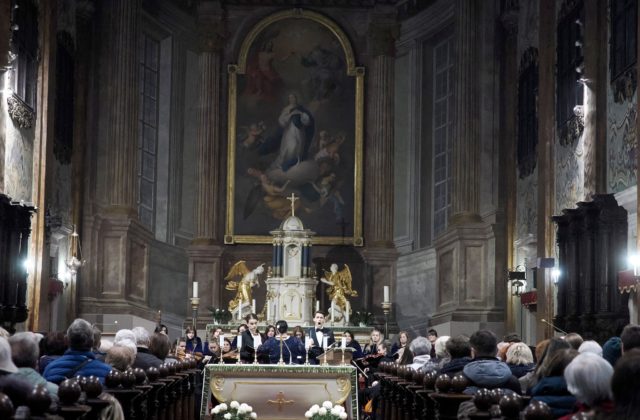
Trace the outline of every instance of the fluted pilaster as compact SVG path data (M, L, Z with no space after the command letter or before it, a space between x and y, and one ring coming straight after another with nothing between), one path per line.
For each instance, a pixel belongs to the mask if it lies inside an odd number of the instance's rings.
M195 222L196 227L195 241L203 243L214 242L218 239L216 226L219 218L219 209L216 203L221 195L219 187L220 162L224 162L220 156L219 136L220 116L220 52L222 45L220 34L214 30L222 26L222 10L219 1L210 1L199 4L199 17L201 53L199 59L199 71L200 75L198 115L196 137L197 163L196 199Z
M479 59L478 2L462 0L458 0L458 18L456 30L456 57L455 70L456 82L455 90L456 94L455 133L453 140L453 171L452 224L460 224L470 221L479 221L478 211L479 207L479 188L480 170L479 107L479 78L478 65Z
M137 175L136 164L138 136L138 65L137 61L140 7L142 0L113 0L110 4L111 18L109 36L109 54L111 58L110 81L110 106L111 112L108 130L109 147L108 152L108 203L113 207L123 209L132 214L136 214L137 200Z

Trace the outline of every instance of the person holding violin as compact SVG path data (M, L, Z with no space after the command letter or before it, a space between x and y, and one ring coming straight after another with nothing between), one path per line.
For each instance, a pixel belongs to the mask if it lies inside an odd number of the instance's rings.
M370 355L374 355L378 353L378 345L384 341L384 337L380 329L374 327L371 332L370 337L370 341L365 347L363 351L365 356Z
M402 359L403 353L407 347L409 340L408 332L403 330L398 333L398 341L393 344L391 350L391 356L396 360Z
M348 330L343 331L343 335L346 339L346 346L354 349L352 356L353 360L362 358L364 355L362 348L358 341L354 337L353 333Z
M205 364L218 363L220 356L220 347L218 341L212 341L205 343L208 345L205 349L204 357L202 361L204 365Z
M224 340L224 345L222 351L222 357L225 363L236 363L238 359L239 355L237 349L232 349L232 344L229 339L225 337Z
M247 328L242 334L242 345L240 349L240 358L242 362L251 363L254 361L255 355L255 350L261 346L266 341L266 337L258 331L258 323L257 314L251 313L245 317Z
M322 354L327 349L324 347L328 347L335 343L335 339L333 331L331 329L324 327L325 317L324 312L320 311L316 311L314 315L314 327L309 328L307 335L307 346L309 349L309 362L312 364L319 364L317 357ZM326 345L324 345L326 337Z

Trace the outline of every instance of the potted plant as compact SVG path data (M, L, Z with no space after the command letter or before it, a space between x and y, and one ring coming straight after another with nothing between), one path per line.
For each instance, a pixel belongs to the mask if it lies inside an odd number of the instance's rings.
M349 418L344 408L340 405L334 405L329 401L324 401L321 406L316 404L309 408L309 409L305 414L305 418L313 420L343 420Z
M212 418L215 420L242 420L257 419L257 414L253 411L252 407L244 403L239 403L236 401L231 401L229 404L223 403L216 405L211 411Z
M374 317L372 313L367 311L355 311L352 315L352 320L353 324L362 327L364 327L369 326Z
M211 313L214 323L219 324L226 324L231 320L232 316L232 314L225 308L219 308L209 307L208 309Z

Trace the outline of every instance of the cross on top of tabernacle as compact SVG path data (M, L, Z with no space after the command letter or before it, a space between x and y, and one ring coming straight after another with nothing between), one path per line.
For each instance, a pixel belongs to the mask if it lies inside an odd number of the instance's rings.
M288 198L286 199L291 201L291 216L294 217L295 217L295 201L300 199L297 196L296 198L294 193L292 193L290 197L286 197Z

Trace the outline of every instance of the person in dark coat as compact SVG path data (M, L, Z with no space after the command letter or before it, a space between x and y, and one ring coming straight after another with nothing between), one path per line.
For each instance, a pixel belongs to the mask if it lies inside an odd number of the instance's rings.
M158 367L164 362L151 353L149 349L150 341L150 337L148 331L142 327L136 327L132 330L136 338L136 344L137 352L132 367L136 368L140 368L144 370L148 369L150 367Z
M44 371L43 375L48 381L59 384L66 379L78 376L95 376L103 383L105 378L111 370L111 366L103 362L96 359L95 354L91 351L93 344L93 330L91 324L83 319L77 319L72 322L67 331L69 348L64 355L48 364Z
M566 381L564 377L564 370L575 357L579 354L576 350L570 349L560 350L553 354L546 365L545 369L540 372L541 376L539 380L531 391L532 400L537 400L546 403L551 409L554 418L564 416L572 412L577 401L574 395L569 392Z
M364 356L361 345L359 343L355 338L352 332L348 330L344 330L343 334L346 338L346 346L354 349L352 356L353 360L362 358Z
M197 336L197 331L191 327L187 327L185 331L186 342L186 346L185 351L192 354L198 353L202 354L203 350L201 338Z
M240 349L240 356L242 362L251 363L255 360L255 350L261 346L266 341L266 337L258 331L258 320L256 314L251 313L246 316L245 320L247 327L241 336L242 338L242 345Z
M536 366L533 362L533 354L528 346L524 343L518 342L510 345L506 353L506 362L515 378L519 378L534 370Z
M450 338L446 344L446 350L451 360L443 365L439 372L440 373L445 373L452 377L461 372L468 363L472 361L471 356L471 346L467 337L462 335Z
M313 364L319 364L317 357L324 353L323 344L324 338L327 338L327 347L335 343L335 339L333 331L331 329L324 327L325 319L324 311L316 311L314 315L314 327L309 328L307 336L309 351L309 362Z
M276 337L270 338L262 345L259 351L266 353L268 353L270 363L274 364L279 362L281 357L283 362L286 364L302 364L305 360L305 349L304 345L300 339L294 336L289 336L287 333L288 325L286 321L281 320L276 323L276 328L279 333ZM280 344L281 340L283 344L281 348Z

